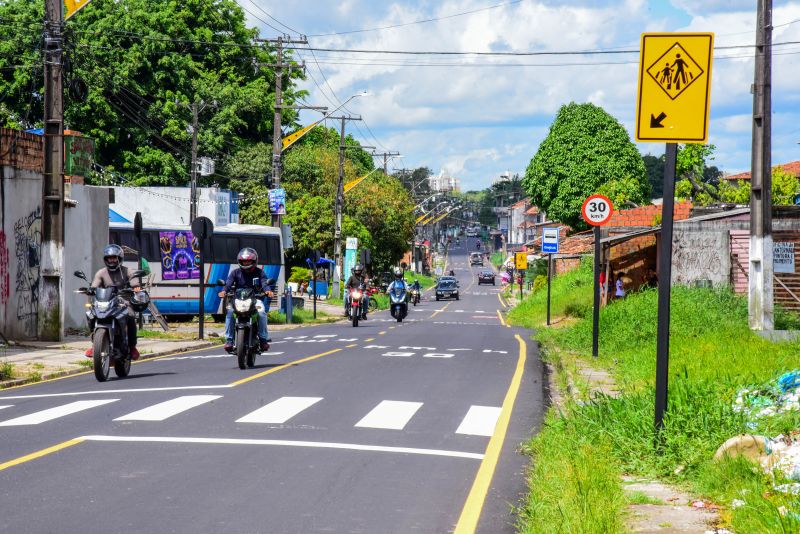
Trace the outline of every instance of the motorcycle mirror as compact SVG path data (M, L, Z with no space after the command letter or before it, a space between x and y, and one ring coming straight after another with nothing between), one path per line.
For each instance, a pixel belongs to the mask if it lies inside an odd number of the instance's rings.
M405 270L409 267L408 266L406 262L402 262L401 264L401 268L404 270Z
M84 272L80 270L76 270L73 274L77 277L88 281Z
M216 285L220 286L224 286L226 282L222 279L218 279L216 282Z
M272 278L268 278L267 280L267 284L274 287L276 280Z
M131 279L136 278L140 278L146 275L148 271L142 270L135 270L130 276Z

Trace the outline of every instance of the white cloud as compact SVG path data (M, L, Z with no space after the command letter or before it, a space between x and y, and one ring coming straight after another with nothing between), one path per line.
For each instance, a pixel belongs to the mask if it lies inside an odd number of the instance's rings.
M596 103L618 119L633 137L638 55L494 57L478 56L409 56L316 52L329 85L341 100L365 88L374 96L354 100L347 108L363 116L384 147L404 153L403 167L427 166L437 171L444 166L461 179L467 188L483 188L502 171L523 172L560 106L571 101ZM313 46L336 49L447 51L554 51L599 49L638 50L641 31L714 31L717 46L749 45L754 42L755 2L734 0L664 0L528 1L454 18L382 31L309 38ZM485 0L468 0L371 2L360 0L332 3L304 0L282 2L263 0L266 9L288 24L309 35L333 31L394 25L486 7ZM710 141L718 145L716 164L727 171L749 167L749 117L752 110L753 48L717 49L712 78ZM785 117L797 107L796 74L800 68L800 46L776 46L773 70L773 106L777 117ZM800 23L780 25L800 18L800 1L794 0L774 8L775 42L800 40ZM311 91L310 103L330 105L323 95L330 92L309 53L302 54L322 90L309 79L304 86ZM800 131L774 137L775 157L795 154ZM644 152L663 153L663 145L639 145ZM366 144L376 144L362 126ZM521 62L528 66L499 66Z

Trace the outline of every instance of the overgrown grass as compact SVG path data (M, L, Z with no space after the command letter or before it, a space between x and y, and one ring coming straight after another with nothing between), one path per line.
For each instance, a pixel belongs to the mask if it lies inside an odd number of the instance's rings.
M15 365L8 361L4 360L0 362L0 380L5 380L14 378L16 376L16 372Z
M573 316L576 320L560 322L561 327L541 328L537 334L547 356L561 366L578 357L609 370L623 389L620 398L600 396L570 406L558 425L550 425L530 444L535 456L528 509L537 507L540 500L565 498L561 495L547 496L537 487L539 471L554 472L562 486L590 483L606 489L623 473L662 479L684 485L729 507L738 498L745 503L726 512L724 518L738 532L798 532L800 503L785 496L766 493L768 478L753 466L727 462L717 464L711 460L716 449L731 436L746 433L774 436L800 428L800 413L750 423L732 408L737 389L772 379L782 372L800 366L800 342L773 344L748 329L746 300L726 289L673 288L672 301L669 408L661 436L657 439L653 429L653 415L657 314L657 290L635 293L602 309L600 320L600 359L591 361L591 266L583 265L580 269L554 279L552 305L553 317ZM570 453L559 459L561 441L579 436L591 444L581 461L608 466L600 476L584 481L576 468L564 469L563 462L572 460ZM539 329L545 318L545 292L535 293L509 314L512 322ZM586 519L566 531L597 532L594 520ZM797 326L797 316L778 312L779 328ZM572 508L567 512L583 519L583 511Z
M292 314L292 324L326 323L335 321L339 319L339 317L332 316L320 310L317 311L317 320L314 319L313 309L298 308L294 308ZM276 310L268 312L268 320L269 324L286 324L286 315Z
M496 251L491 254L490 259L491 264L496 268L500 268L503 264L506 259L504 255L501 251Z

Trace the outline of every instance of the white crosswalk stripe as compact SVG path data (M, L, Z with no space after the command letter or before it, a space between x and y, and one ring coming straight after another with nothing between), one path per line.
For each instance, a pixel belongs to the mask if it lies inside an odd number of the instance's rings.
M0 410L13 407L13 405L0 405Z
M220 395L196 395L194 396L183 396L170 400L136 411L124 416L114 419L116 421L163 421L173 416L206 403L213 401L223 397Z
M357 427L368 428L387 429L402 430L408 422L421 407L424 403L416 402L395 401L385 400L380 403L355 425Z
M34 425L60 418L75 413L103 405L118 401L120 399L102 399L104 400L77 401L64 405L44 410L2 422L0 422L0 427Z
M236 422L243 423L280 424L284 423L304 410L322 400L322 397L282 397L252 412L237 420Z
M496 407L478 406L472 405L456 431L457 434L461 434L483 436L492 437L496 424L501 412L501 407Z

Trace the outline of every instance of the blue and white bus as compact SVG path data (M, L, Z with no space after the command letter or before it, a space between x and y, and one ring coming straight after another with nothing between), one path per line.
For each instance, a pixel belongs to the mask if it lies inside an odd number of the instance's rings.
M141 254L148 263L152 272L150 276L150 296L161 314L172 316L190 316L199 314L198 282L199 268L196 257L197 245L188 226L144 226L142 233ZM282 233L279 228L269 226L231 224L214 228L214 236L204 241L203 252L205 267L205 283L213 285L219 279L226 279L231 270L237 268L237 254L243 247L251 247L257 251L260 265L268 277L277 280L276 292L282 295L284 274ZM132 224L110 222L109 227L109 242L139 251ZM222 300L218 295L220 287L206 287L204 294L204 312L219 316L223 315ZM137 258L126 257L126 266L130 269L137 269Z

